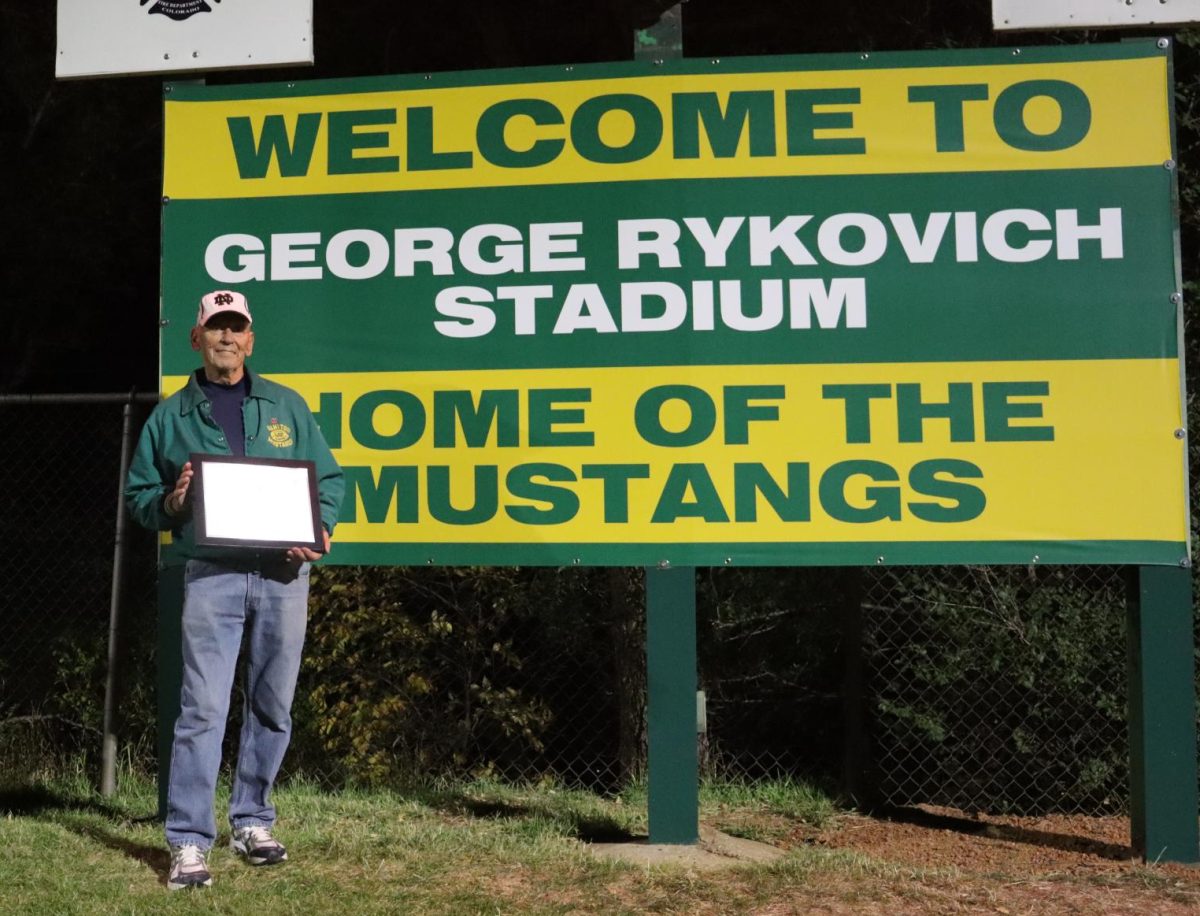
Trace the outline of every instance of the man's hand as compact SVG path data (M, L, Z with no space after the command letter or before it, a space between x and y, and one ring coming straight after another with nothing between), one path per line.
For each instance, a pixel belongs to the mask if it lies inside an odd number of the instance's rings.
M305 547L298 547L289 548L287 552L288 559L298 564L306 561L311 562L315 561L326 555L330 552L330 537L328 532L322 529L324 548L323 552L317 552Z
M189 492L190 484L193 474L191 461L184 463L173 491L169 493L164 501L164 509L169 516L177 516L184 511Z

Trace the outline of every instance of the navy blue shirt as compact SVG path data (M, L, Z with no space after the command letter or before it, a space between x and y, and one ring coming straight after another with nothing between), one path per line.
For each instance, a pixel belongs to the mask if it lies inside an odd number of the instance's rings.
M211 404L211 415L224 431L228 445L235 456L245 456L245 433L242 406L249 392L249 375L244 373L240 381L232 385L225 385L209 381L202 368L197 375L198 383Z

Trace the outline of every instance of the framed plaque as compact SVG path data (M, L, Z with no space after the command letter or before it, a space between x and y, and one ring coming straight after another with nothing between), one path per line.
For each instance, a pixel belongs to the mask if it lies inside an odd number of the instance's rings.
M190 458L194 476L191 484L196 545L205 546L285 549L298 546L324 552L315 467L312 461L282 460L193 453Z

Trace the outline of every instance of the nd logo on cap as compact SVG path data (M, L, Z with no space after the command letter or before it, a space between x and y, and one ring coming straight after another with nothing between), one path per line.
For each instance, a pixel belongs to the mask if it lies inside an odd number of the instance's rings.
M218 290L206 294L201 297L196 322L196 326L204 326L217 313L230 312L241 315L246 318L248 323L252 323L252 319L245 296L239 292L228 290Z

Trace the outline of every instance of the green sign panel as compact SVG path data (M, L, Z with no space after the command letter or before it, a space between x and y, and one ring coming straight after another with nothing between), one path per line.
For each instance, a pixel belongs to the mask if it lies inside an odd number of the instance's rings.
M881 562L1108 562L1176 565L1189 554L1182 412L1168 53L1149 42L1067 48L630 64L232 87L169 86L166 109L163 390L175 390L196 362L183 334L200 293L218 287L244 291L256 318L255 368L306 395L349 478L335 562L550 564L863 564Z

